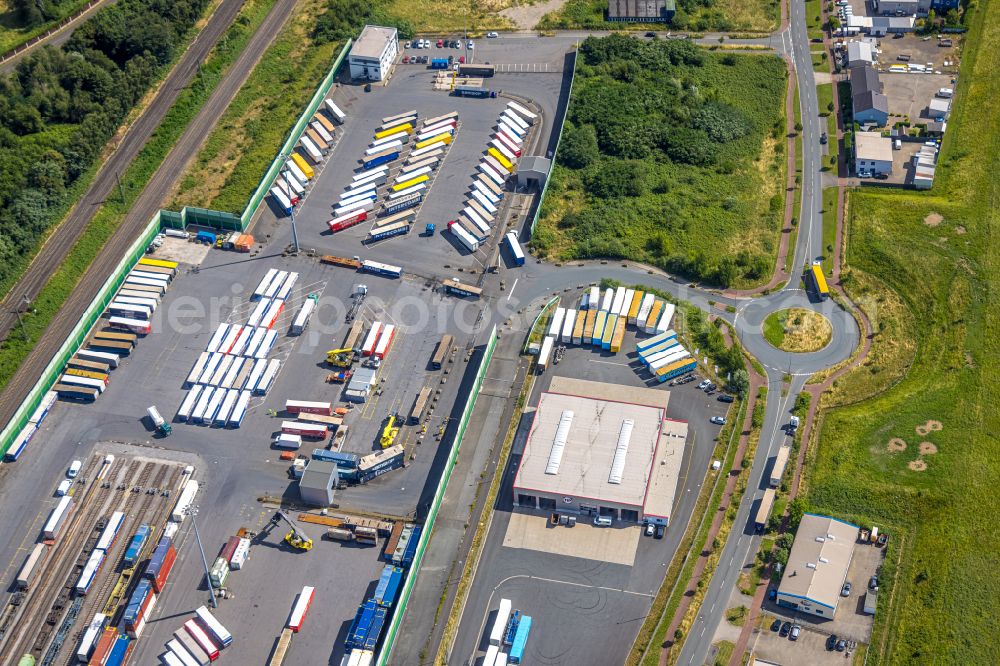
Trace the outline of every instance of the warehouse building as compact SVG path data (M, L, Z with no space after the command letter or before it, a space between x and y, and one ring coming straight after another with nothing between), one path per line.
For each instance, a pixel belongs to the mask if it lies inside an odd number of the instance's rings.
M398 53L398 40L396 28L366 25L358 38L352 46L349 56L349 65L351 78L355 80L378 81L385 80Z
M337 467L335 462L330 461L313 459L308 462L299 483L300 496L303 502L315 506L327 507L333 504L334 491L337 481Z
M892 139L883 136L878 132L855 132L855 170L856 174L863 177L874 176L881 174L891 174L893 165Z
M829 517L813 514L805 514L801 520L777 594L778 605L826 618L833 618L841 597L840 593L847 576L859 530L857 526Z
M862 125L869 125L886 126L889 114L888 101L883 92L883 86L880 80L878 72L868 63L862 63L856 66L852 66L850 70L850 81L853 115L854 121Z
M671 514L688 428L686 422L667 418L668 391L554 377L549 391L542 393L514 480L513 497L515 505L547 512L557 511L604 517L633 523L644 522L667 525Z
M668 22L672 20L676 12L676 5L675 0L609 0L607 13L608 21L615 22L632 22L649 23Z

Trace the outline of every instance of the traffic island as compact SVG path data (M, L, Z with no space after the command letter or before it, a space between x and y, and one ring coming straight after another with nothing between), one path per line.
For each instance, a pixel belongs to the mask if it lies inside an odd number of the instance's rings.
M819 351L830 343L832 336L832 326L829 320L820 313L802 308L790 308L777 311L768 315L764 322L763 333L767 342L777 349L788 352L803 353Z

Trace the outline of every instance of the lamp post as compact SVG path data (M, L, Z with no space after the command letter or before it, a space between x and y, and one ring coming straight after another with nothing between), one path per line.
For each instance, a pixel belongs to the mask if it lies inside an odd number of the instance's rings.
M185 510L185 514L191 517L192 523L195 533L197 543L205 571L206 578L211 596L211 603L213 609L217 608L217 600L211 580L210 572L197 525L196 518L198 511L198 507L190 504Z
M22 302L18 304L14 311L19 323L23 338L27 343L28 337L21 313L21 309L22 305L30 305L31 301L26 293L22 297Z

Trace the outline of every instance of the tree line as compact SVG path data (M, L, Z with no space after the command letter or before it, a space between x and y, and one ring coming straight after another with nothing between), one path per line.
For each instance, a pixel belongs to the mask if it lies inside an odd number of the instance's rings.
M0 76L0 283L20 268L47 229L66 211L71 187L92 168L101 151L128 114L153 83L162 67L171 61L182 38L204 12L209 0L122 0L97 12L76 30L62 47L46 46L25 56L10 73Z

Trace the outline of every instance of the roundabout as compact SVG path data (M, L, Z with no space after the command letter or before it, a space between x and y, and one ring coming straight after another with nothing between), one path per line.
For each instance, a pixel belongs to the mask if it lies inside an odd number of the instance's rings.
M782 351L795 353L820 351L828 344L832 336L832 328L830 322L822 315L811 310L799 308L792 308L771 313L764 321L763 332L765 339L773 346Z

